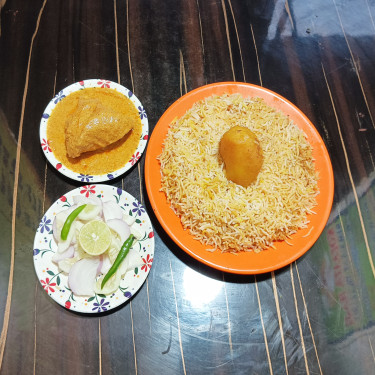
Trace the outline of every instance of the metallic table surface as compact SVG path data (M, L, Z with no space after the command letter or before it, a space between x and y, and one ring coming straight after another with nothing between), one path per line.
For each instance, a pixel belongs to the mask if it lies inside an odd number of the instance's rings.
M107 1L1 0L0 5L0 239L0 374L375 374L375 368L375 250L375 186L374 182L375 136L375 4L373 0L252 1L230 0L121 0ZM92 317L68 311L53 301L42 288L35 274L32 255L34 235L45 210L60 196L81 184L65 178L48 164L40 148L38 134L40 117L48 101L63 88L74 82L90 78L101 78L118 82L132 90L142 102L148 114L150 133L163 112L183 94L205 84L224 81L239 81L253 83L275 91L299 107L314 124L325 142L332 161L335 181L335 197L329 221L317 242L301 259L276 272L255 276L236 276L211 269L190 258L171 241L153 215L144 184L144 155L135 168L110 184L124 189L141 201L149 212L155 231L155 257L149 277L139 292L130 301L114 311Z

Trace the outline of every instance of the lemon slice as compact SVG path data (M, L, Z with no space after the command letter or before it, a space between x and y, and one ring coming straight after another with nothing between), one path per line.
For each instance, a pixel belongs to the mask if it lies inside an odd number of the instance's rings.
M97 220L93 220L85 224L81 229L79 235L79 242L84 251L90 255L96 256L101 254L105 252L108 248L111 243L111 238L112 234L107 224L102 221Z

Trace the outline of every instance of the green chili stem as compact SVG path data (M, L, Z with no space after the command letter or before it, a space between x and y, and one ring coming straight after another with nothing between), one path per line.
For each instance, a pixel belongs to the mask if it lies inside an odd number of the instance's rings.
M61 238L62 240L66 240L68 236L71 226L73 222L79 214L79 213L83 211L83 209L88 205L86 204L85 204L78 207L70 213L63 226L61 233Z
M127 255L135 239L134 235L130 233L130 235L124 243L121 248L113 264L103 279L101 285L101 289L104 289L103 288L106 283L110 278L116 272L120 265Z

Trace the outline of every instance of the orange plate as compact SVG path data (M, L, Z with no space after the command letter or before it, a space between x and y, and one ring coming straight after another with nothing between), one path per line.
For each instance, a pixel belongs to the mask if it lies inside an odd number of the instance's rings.
M273 271L289 264L304 254L316 241L326 225L332 206L334 190L333 172L329 156L323 141L315 128L305 115L289 101L277 94L267 89L255 85L235 82L225 82L207 85L194 90L183 96L170 106L157 123L149 141L145 162L145 178L148 195L155 214L165 230L178 246L193 257L207 265L223 271L240 274L258 274ZM276 249L269 248L260 253L246 252L235 254L207 251L207 246L194 239L189 231L183 229L179 217L175 215L167 201L164 193L160 192L161 182L160 165L157 158L161 153L164 140L168 131L170 124L176 117L180 117L198 101L215 94L220 95L226 93L230 94L239 93L245 97L262 97L267 104L279 110L290 117L297 126L305 132L312 147L316 168L319 174L318 184L320 193L317 197L317 205L314 209L317 215L309 215L310 222L307 229L299 230L291 239L292 246L283 241L275 243ZM308 236L304 237L310 230L312 231Z

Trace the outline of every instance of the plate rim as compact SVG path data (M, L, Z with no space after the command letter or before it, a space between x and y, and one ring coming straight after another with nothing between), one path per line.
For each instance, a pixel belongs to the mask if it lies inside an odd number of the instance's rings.
M185 252L200 262L221 271L237 274L253 275L266 273L280 269L288 265L302 256L311 248L320 236L326 225L332 208L334 193L334 178L332 166L328 151L322 138L316 128L305 114L294 104L279 94L269 89L256 85L248 83L232 81L226 81L209 84L199 87L183 95L168 107L155 126L150 137L145 160L145 182L149 200L155 214L160 224L171 239ZM292 117L297 116L302 119L311 132L313 133L323 159L326 170L325 190L327 190L327 197L320 218L322 224L314 232L314 239L309 241L309 244L296 251L291 255L284 259L279 260L273 264L266 265L262 267L245 267L241 268L235 267L229 267L216 261L209 260L194 249L188 248L173 232L173 228L170 228L163 215L159 211L156 197L159 193L155 191L155 180L151 181L152 168L158 163L154 158L155 147L159 147L158 131L167 132L170 125L164 124L172 112L190 98L195 98L194 102L201 100L206 97L217 94L213 91L218 91L222 94L229 88L235 90L239 88L246 90L254 91L259 94L269 96L283 103L282 105L294 112ZM247 257L262 255L251 252L247 253L243 252L241 256L249 256ZM194 240L198 246L203 246L198 240ZM265 250L271 252L274 250L269 248ZM176 216L171 208L170 213ZM192 107L192 103L185 111ZM322 184L318 179L318 185ZM258 96L249 94L248 96ZM310 144L313 140L308 140ZM160 174L160 164L159 166L159 176ZM191 234L188 235L192 238Z
M106 79L87 79L75 82L61 89L48 103L44 109L41 118L39 128L39 141L44 155L53 168L65 176L73 180L85 183L96 183L110 181L122 175L132 168L139 161L145 150L149 136L149 130L148 117L145 109L143 105L136 95L132 91L120 84ZM139 152L139 157L136 157L134 163L131 163L131 158L123 167L105 174L97 175L90 175L90 179L81 176L87 176L79 172L74 172L57 159L52 150L50 152L47 135L47 127L48 119L52 111L61 99L57 100L65 93L71 94L73 92L92 87L115 89L131 100L138 111L139 111L138 105L142 110L143 116L141 117L142 131L139 143L134 153L135 157Z
M67 192L53 202L48 209L44 212L34 236L33 247L33 257L34 269L40 285L52 300L69 311L86 314L98 314L116 309L124 304L136 294L137 294L145 282L149 274L153 264L155 250L154 229L150 218L144 205L136 198L128 192L120 188L105 184L96 184L94 185L90 185L80 186ZM81 194L81 190L87 186L90 190L94 187L107 191L106 193L122 190L120 194L132 199L130 203L137 202L144 210L144 214L147 219L146 228L150 228L152 236L144 239L149 241L149 251L144 253L151 256L151 262L141 274L142 276L138 286L136 285L130 296L125 296L125 294L121 292L119 297L117 294L118 302L116 302L106 310L97 311L81 308L82 304L90 298L86 296L78 296L74 295L75 300L79 300L79 304L78 307L73 307L73 303L68 307L65 305L66 301L65 299L60 301L54 293L51 294L46 291L42 282L47 275L40 277L44 271L39 269L37 266L38 259L37 258L41 251L41 250L35 255L35 249L39 250L39 237L45 235L38 231L42 222L49 212L55 210L55 214L61 211L64 205L59 206L58 203L60 200L64 203L63 197L71 196ZM43 262L52 265L55 270L57 267L51 260ZM53 235L51 232L46 235L51 236L51 240L53 243ZM119 293L119 288L113 294ZM57 248L57 244L54 244L53 248ZM67 279L67 275L61 276ZM105 298L111 298L109 294ZM52 221L50 224L52 232ZM67 296L72 292L68 291ZM57 207L61 210L57 211L56 207ZM111 198L112 202L114 200L112 196ZM130 283L128 287L132 287ZM124 280L125 276L121 279ZM48 273L48 268L46 268Z

